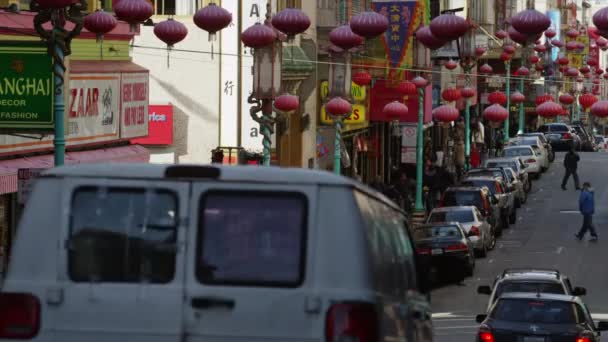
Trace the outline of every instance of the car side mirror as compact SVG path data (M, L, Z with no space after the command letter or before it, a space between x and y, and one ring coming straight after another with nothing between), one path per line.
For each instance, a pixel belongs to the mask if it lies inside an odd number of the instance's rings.
M492 290L489 285L488 287L487 285L485 286L478 286L477 291L478 295L479 294L491 295L492 291Z
M573 295L576 296L585 296L587 292L586 289L587 288L579 287L575 287L573 290Z
M607 331L608 329L608 322L604 321L599 321L597 325L597 329L600 331Z
M480 315L476 315L476 321L477 323L481 323L486 320L487 316L486 314L478 314Z

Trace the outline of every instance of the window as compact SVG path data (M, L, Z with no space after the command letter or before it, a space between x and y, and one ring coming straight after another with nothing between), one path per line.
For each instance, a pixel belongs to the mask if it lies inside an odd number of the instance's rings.
M498 193L497 192L497 187L496 189L497 184L496 181L492 180L466 180L462 182L463 187L464 186L487 187L492 194Z
M539 292L544 293L561 294L565 294L564 288L560 283L552 282L534 282L512 281L504 281L499 284L496 290L495 298L497 298L504 293L518 292L529 293L535 293Z
M278 9L277 13L282 10L286 8L294 8L301 9L301 0L279 0L278 3Z
M469 209L465 210L436 211L431 213L429 220L429 222L459 222L461 223L466 222L473 222L474 220L473 212Z
M306 221L307 209L306 197L296 193L225 191L212 191L202 196L200 209L196 276L201 283L215 285L242 285L280 287L297 287L303 282L304 276L307 225Z
M475 206L479 208L483 207L482 199L479 191L452 191L450 192L446 192L444 199L443 206L459 206L463 205Z
M490 316L496 320L515 322L521 322L543 324L576 324L575 307L576 304L568 302L543 300L515 299L507 298L509 299L500 299Z
M504 156L509 157L527 156L531 156L534 155L534 154L531 148L509 148L504 150Z
M75 191L72 199L68 262L69 277L76 282L133 282L168 283L174 278L175 268L177 229L177 199L174 193L164 190L150 190L130 188L98 187L82 187Z
M426 239L437 239L448 238L452 239L457 238L463 238L463 235L461 231L458 226L442 226L426 227L420 228L415 230L413 235L415 241L418 241Z

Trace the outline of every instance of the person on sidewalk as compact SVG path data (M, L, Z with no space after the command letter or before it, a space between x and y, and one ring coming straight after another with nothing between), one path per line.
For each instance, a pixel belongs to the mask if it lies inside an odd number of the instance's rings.
M561 186L562 190L567 190L566 187L570 175L572 175L575 183L576 190L580 190L579 180L577 172L577 166L580 159L579 155L575 151L573 147L565 156L564 159L565 174Z
M588 229L591 235L591 241L597 241L598 239L597 233L594 227L592 222L592 218L594 213L594 193L589 182L585 182L582 189L579 200L579 209L583 217L583 222L582 226L580 230L575 236L579 241L581 241Z

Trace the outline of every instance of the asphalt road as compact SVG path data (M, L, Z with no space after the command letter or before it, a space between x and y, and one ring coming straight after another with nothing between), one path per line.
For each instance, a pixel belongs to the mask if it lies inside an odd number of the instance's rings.
M596 212L594 222L599 235L599 243L588 242L588 236L580 242L573 237L582 224L582 217L578 212L578 192L574 190L573 180L570 179L567 192L560 189L560 185L564 170L562 165L564 153L558 153L554 162L539 180L535 180L527 202L518 211L518 222L507 230L499 240L496 248L484 259L477 259L474 276L466 280L463 285L447 285L433 291L431 300L436 342L470 342L475 340L478 325L475 321L475 315L483 312L487 304L488 296L476 294L477 285L491 285L495 276L505 268L518 267L543 267L556 268L570 277L573 286L587 287L588 295L584 297L595 319L608 319L608 294L606 290L608 283L608 273L605 266L608 259L608 206L604 205L608 202L608 153L580 153L579 174L581 182L590 181L595 191Z

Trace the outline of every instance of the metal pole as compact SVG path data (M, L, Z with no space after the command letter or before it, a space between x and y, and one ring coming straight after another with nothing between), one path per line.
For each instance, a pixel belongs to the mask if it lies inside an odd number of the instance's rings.
M272 126L273 122L272 117L272 99L262 99L262 119L260 124L263 137L263 166L270 166L271 156L271 144Z
M64 51L55 39L53 48L56 54L53 65L54 71L54 85L55 89L54 94L54 117L55 121L54 134L54 165L55 167L64 165L65 155L65 126L64 121L65 107L63 90L64 80L64 72L65 72L63 63L64 57ZM53 28L53 36L61 33L60 28Z
M507 110L509 114L506 119L505 122L504 127L505 131L504 138L504 142L507 143L509 139L510 115L510 69L511 65L510 61L506 61L508 62L505 62L506 66L506 96L507 100L506 104Z
M524 103L520 101L519 106L519 125L518 134L523 134L525 129L525 120L524 107ZM520 80L519 90L523 95L524 93L524 80L523 75Z
M334 117L335 134L334 153L334 172L337 176L341 174L341 144L342 118Z
M467 97L465 100L465 171L469 171L470 167L471 140L470 115L470 98ZM471 68L468 64L465 69L465 87L470 87L470 72Z
M424 142L423 138L424 120L424 105L425 87L418 88L419 102L418 124L417 127L417 138L416 161L416 167L417 172L416 179L416 188L415 207L415 211L420 212L424 210L422 198L423 186L423 146Z

